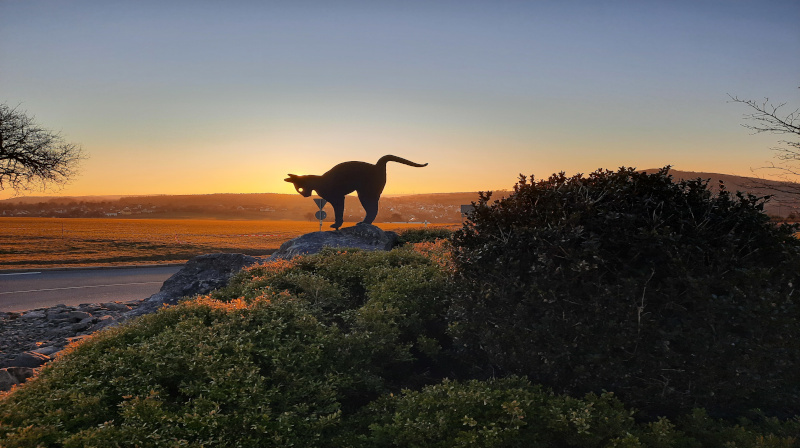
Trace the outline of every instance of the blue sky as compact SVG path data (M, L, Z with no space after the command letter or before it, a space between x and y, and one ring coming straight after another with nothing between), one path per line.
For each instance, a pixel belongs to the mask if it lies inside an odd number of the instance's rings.
M770 160L776 136L753 136L740 126L745 108L728 102L727 94L756 99L768 98L800 108L800 2L792 1L316 1L217 2L213 1L0 1L0 102L16 105L82 147L89 156L80 174L60 195L243 192L295 192L283 179L286 173L318 174L345 160L373 161L388 153L431 164L422 170L391 164L387 194L510 189L520 172L542 178L561 170L569 174L623 166L650 168L671 164L677 169L747 175Z

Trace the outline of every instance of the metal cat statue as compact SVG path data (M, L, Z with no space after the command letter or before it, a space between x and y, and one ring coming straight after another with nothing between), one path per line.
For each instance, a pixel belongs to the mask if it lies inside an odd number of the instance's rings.
M382 156L375 164L357 161L349 161L338 164L322 175L299 175L289 174L285 181L293 183L298 193L305 197L309 197L313 191L332 205L335 213L335 222L330 226L337 230L342 225L345 199L345 195L355 191L366 213L363 223L372 224L377 215L380 196L386 184L386 164L391 161L415 167L423 167L429 164L418 164L393 155Z

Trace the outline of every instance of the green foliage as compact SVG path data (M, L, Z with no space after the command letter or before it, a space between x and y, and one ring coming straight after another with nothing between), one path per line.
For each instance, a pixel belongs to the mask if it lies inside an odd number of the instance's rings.
M227 288L214 294L214 299L231 300L240 297L247 299L265 294L285 291L308 302L317 318L328 325L335 325L347 334L351 345L349 349L371 360L361 373L366 376L377 375L389 382L390 387L431 381L427 377L439 378L439 373L448 367L452 361L443 350L451 345L445 318L449 306L450 286L446 272L430 259L410 248L399 248L389 252L369 252L354 250L343 252L327 249L316 255L301 258L276 269L274 265L260 266L243 271L235 277Z
M346 378L339 377L334 349L338 334L320 324L298 300L279 299L274 301L262 300L247 308L201 300L160 311L157 315L145 316L133 324L101 333L73 350L31 382L0 402L0 437L4 437L3 446L108 446L258 446L264 442L278 444L289 442L309 446L319 443L338 422L340 414L337 389Z
M385 396L370 405L367 411L375 417L365 447L478 447L504 448L538 446L577 447L704 447L708 446L749 447L797 447L798 441L791 435L800 432L800 421L776 421L732 425L708 418L702 410L682 419L677 425L664 418L652 422L636 423L633 417L634 411L627 408L611 393L588 394L581 399L555 394L520 378L513 377L499 380L458 382L447 381L426 387L419 391L404 390L401 395Z
M225 290L172 307L96 336L43 371L39 378L0 401L0 446L118 446L268 446L273 445L322 446L335 438L343 414L347 416L388 391L438 381L449 339L445 336L448 280L441 267L409 248L385 253L328 251L296 261L255 267L243 273Z
M385 397L370 406L370 410L382 418L372 426L371 442L376 446L481 447L510 447L549 446L559 442L569 446L600 446L618 433L628 431L635 425L631 413L609 395L600 397L592 395L583 400L555 396L550 392L521 379L512 378L485 382L475 380L462 384L448 381L424 388L421 392L405 390L401 396Z
M749 412L749 417L739 417L734 424L721 420L710 418L703 409L695 409L690 413L676 419L676 424L686 436L696 442L693 446L730 446L741 447L745 446L768 447L774 448L800 446L800 416L782 421L773 417L767 417L760 411Z
M689 447L712 446L749 447L797 447L800 419L782 420L754 413L733 423L710 418L702 409L673 420L634 421L635 411L609 393L589 393L580 398L558 394L517 377L484 381L469 378L471 370L447 334L446 317L455 294L448 278L450 264L440 262L449 246L440 242L404 246L387 253L325 251L318 255L252 267L238 274L229 287L94 335L43 369L40 376L0 398L0 447L243 447L264 446L341 447L422 446ZM465 381L449 381L446 377L462 377Z
M507 372L526 375L561 392L576 394L606 389L613 391L625 401L653 415L674 415L702 405L715 414L736 415L756 406L772 414L792 415L800 411L800 330L796 289L800 282L800 243L791 235L797 228L773 225L763 211L763 198L722 191L714 196L703 180L673 182L666 168L652 175L624 168L616 172L598 171L586 177L557 175L537 183L522 177L509 197L490 203L490 196L483 193L470 220L453 238L456 279L462 290L453 297L453 332L464 345L485 352L488 362Z

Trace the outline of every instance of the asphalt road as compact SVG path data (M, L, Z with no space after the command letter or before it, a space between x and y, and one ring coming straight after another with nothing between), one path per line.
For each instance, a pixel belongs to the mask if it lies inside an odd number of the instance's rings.
M45 270L38 272L14 273L0 273L0 312L21 311L44 307L51 307L59 304L72 305L90 303L144 299L159 291L163 282L180 269L181 265L103 269Z

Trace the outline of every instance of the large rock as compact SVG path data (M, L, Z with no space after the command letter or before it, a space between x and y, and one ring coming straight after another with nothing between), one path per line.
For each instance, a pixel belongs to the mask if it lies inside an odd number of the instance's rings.
M12 367L0 369L0 391L9 391L13 386L24 382L35 374L34 370L32 368L24 367Z
M173 305L183 298L201 294L206 294L216 289L226 286L230 278L242 268L263 261L247 255L221 253L202 255L189 260L184 267L165 282L160 291L144 301L138 308L125 314L124 320L137 316L154 312L165 304ZM396 245L398 237L394 232L384 231L375 226L366 223L338 230L339 231L313 232L285 242L268 260L287 259L297 256L318 253L323 247L356 248L364 250L389 250Z
M21 367L36 368L48 362L51 358L47 355L40 353L31 351L27 351L18 355L8 363L8 367Z
M397 234L390 231L384 231L373 225L360 223L355 226L345 228L335 231L314 232L297 237L282 244L277 252L271 255L268 260L289 259L298 255L305 255L317 253L324 247L345 248L358 248L364 250L390 250L397 242Z
M162 286L159 292L147 299L136 309L126 314L127 318L154 312L164 304L175 305L180 299L201 294L206 294L216 289L226 286L231 277L243 268L261 261L257 258L241 254L220 253L202 255L189 260L182 269L168 279Z

